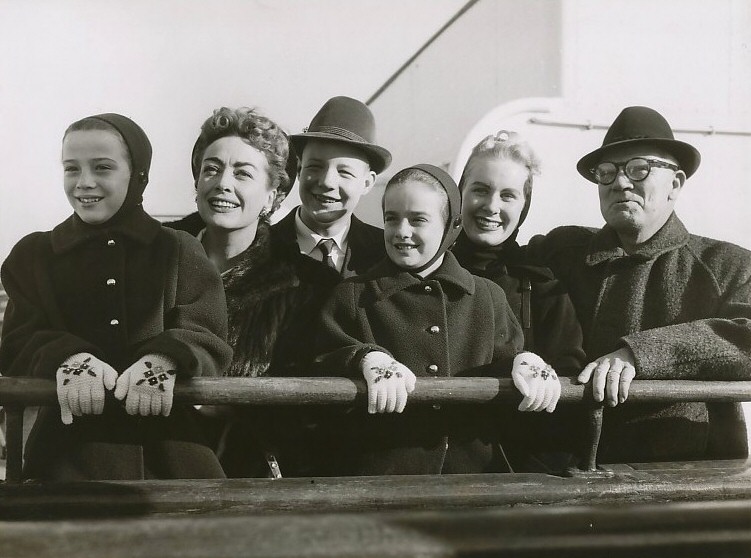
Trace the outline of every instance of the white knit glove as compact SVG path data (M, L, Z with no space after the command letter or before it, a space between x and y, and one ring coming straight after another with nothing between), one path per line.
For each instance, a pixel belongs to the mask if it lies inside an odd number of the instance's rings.
M158 354L148 354L141 358L123 372L118 379L114 395L119 400L126 398L125 403L126 412L131 415L154 416L162 415L167 416L171 413L175 381L176 366L169 357Z
M532 352L522 352L515 357L513 362L512 377L515 385L524 397L518 408L519 411L539 411L543 410L552 413L555 409L561 393L561 385L556 373L542 358Z
M374 351L366 354L361 363L361 369L368 388L368 413L375 413L394 412L401 413L406 406L408 395L414 391L416 378L413 372L387 354L379 351Z
M87 414L102 414L105 400L105 388L109 390L114 389L117 378L117 372L108 364L100 360L89 353L78 353L65 360L58 369L56 373L56 386L61 415L61 419L64 424L72 424L74 416L81 416Z

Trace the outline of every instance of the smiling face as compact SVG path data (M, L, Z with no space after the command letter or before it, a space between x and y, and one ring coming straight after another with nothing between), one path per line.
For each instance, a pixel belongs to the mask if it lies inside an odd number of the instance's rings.
M384 233L386 252L388 256L397 266L407 269L417 269L429 262L437 252L441 244L446 227L447 211L447 197L428 184L415 180L409 180L386 188L383 204L384 216Z
M303 222L312 230L321 234L338 224L347 222L362 196L374 186L376 176L361 152L356 148L341 142L310 139L303 148L299 178L299 191L302 204L300 216Z
M525 204L524 186L530 174L525 166L510 159L492 159L485 156L471 159L463 181L462 194L462 215L465 234L475 244L486 246L497 246L504 242L518 227L521 214Z
M261 211L271 209L275 196L275 190L270 187L267 159L263 153L236 136L226 136L218 139L209 145L204 152L196 187L198 211L208 227L233 231L257 226Z
M127 194L131 172L129 155L123 141L116 132L104 130L71 131L64 136L62 148L62 161L64 172L64 189L69 202L78 216L87 224L99 224L104 223L114 216L123 204Z
M601 212L606 222L614 228L623 242L636 244L649 240L665 223L671 214L685 179L683 171L676 171L666 168L652 167L647 177L640 181L631 181L620 168L613 183L606 185L598 184ZM642 145L632 145L615 148L604 153L600 162L624 163L635 156L677 164L677 160L666 151Z

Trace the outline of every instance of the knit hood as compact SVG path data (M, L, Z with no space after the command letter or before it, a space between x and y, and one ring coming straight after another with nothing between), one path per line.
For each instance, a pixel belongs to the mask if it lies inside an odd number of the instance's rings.
M444 254L448 251L455 242L459 235L462 229L461 204L461 195L458 187L451 176L443 170L433 165L427 164L418 164L403 170L416 169L426 173L436 179L446 192L448 200L449 214L444 231L442 241L437 251L429 261L421 267L411 270L414 273L418 273L430 267Z
M118 223L135 208L141 206L143 199L142 195L149 180L149 174L152 156L152 146L146 134L140 126L130 119L122 115L114 113L105 113L89 117L106 122L118 131L122 137L128 149L131 163L131 174L126 197L122 205L115 215L102 225L106 227Z

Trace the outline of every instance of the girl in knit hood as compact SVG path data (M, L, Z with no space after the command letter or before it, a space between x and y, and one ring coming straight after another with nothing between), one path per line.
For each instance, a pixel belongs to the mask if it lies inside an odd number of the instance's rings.
M458 407L442 410L440 405L403 412L417 376L434 377L510 375L524 396L520 410L554 410L561 388L554 373L535 354L520 353L523 343L521 328L507 304L502 289L489 280L473 276L461 267L449 250L461 231L460 191L448 174L435 166L422 164L399 171L387 184L383 197L384 235L388 259L363 276L340 284L324 309L320 343L323 363L339 367L354 377L365 377L368 387L368 413L394 413L357 421L360 432L351 432L352 444L361 444L352 465L355 474L399 474L477 472L506 470L492 417L495 410Z
M226 307L220 278L194 237L163 228L142 209L142 195L148 181L152 150L147 136L135 122L121 115L109 113L84 118L70 125L63 136L62 155L65 194L75 213L51 231L32 233L18 242L1 268L2 280L9 298L3 325L0 365L3 375L42 377L56 381L59 409L42 408L26 446L25 477L56 481L196 477L220 477L224 475L213 453L204 445L192 422L192 408L172 405L175 379L220 373L228 364L232 351L226 343Z

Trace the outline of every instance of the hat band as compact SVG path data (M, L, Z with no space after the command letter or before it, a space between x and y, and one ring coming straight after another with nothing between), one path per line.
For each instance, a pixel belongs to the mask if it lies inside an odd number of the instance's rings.
M349 140L361 143L371 143L357 134L343 128L332 126L319 126L317 127L308 129L306 133L328 133L334 135L341 136Z
M665 137L659 137L643 135L637 135L633 136L621 136L612 138L609 143L632 140L673 140L673 138Z

